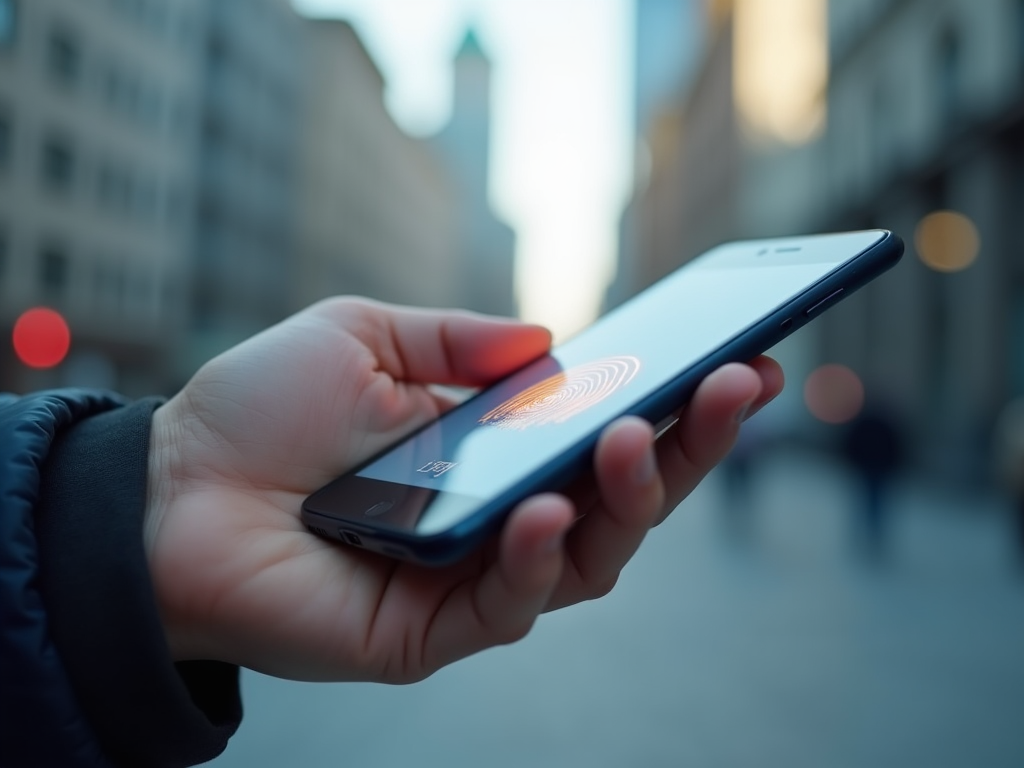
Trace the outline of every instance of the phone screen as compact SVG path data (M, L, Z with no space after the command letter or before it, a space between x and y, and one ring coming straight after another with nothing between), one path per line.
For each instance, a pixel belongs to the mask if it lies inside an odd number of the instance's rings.
M459 406L349 476L349 488L337 488L325 505L332 506L344 499L355 508L350 519L378 518L386 528L427 536L449 530L480 509L481 504L502 495L545 468L621 414L635 412L635 406L672 383L679 375L885 237L880 231L786 240L785 248L768 241L723 245L692 261L551 352ZM355 493L361 479L364 492ZM395 488L405 489L397 499Z

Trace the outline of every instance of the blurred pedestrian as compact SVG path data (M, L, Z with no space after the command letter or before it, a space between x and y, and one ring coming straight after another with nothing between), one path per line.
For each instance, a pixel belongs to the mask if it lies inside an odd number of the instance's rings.
M1024 566L1024 396L1009 401L999 413L995 423L993 439L993 454L998 481L1011 502L1017 551L1022 566Z
M887 546L891 513L889 508L892 482L902 467L904 459L903 438L896 419L889 410L875 403L867 403L847 425L841 439L841 454L860 480L860 497L857 507L857 521L854 532L855 544L863 554L873 559L884 557Z
M751 538L756 495L753 486L758 464L767 447L769 437L765 412L761 412L745 423L732 450L720 465L722 478L724 506L722 520L725 536L735 544L747 543Z

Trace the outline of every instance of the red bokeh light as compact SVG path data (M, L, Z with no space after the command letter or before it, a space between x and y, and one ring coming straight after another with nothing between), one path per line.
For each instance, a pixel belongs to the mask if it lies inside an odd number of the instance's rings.
M57 366L66 356L70 347L70 330L64 318L56 311L42 307L26 310L15 322L12 337L15 352L22 363L30 367L42 369Z
M825 364L814 370L806 380L804 388L804 401L809 411L818 419L829 424L842 424L855 418L862 409L864 402L864 387L858 375L848 367L836 364Z

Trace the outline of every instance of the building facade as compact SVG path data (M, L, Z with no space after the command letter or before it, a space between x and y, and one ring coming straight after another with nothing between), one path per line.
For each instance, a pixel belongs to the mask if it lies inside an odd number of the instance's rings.
M489 61L472 50L456 62L456 111L444 138L418 139L405 135L385 109L381 74L349 24L301 18L288 0L0 0L0 334L0 389L18 391L68 384L105 386L133 394L174 392L211 356L321 297L348 293L413 305L464 307L514 315L512 276L514 236L490 211L487 200L489 137ZM13 325L24 310L41 305L59 311L71 326L71 354L57 366L42 371L20 362L11 343Z
M308 66L303 22L288 0L220 0L201 4L204 14L200 55L202 84L199 143L195 157L197 172L197 212L192 255L192 310L189 340L179 365L187 374L207 358L284 317L288 309L294 238L297 157Z
M514 283L515 232L496 216L491 207L489 193L491 130L491 64L474 31L469 29L454 59L452 115L449 122L431 141L452 177L457 198L458 282L461 293L460 306L482 312L513 317L517 313Z
M634 91L633 125L635 146L634 153L633 194L620 220L619 249L616 273L606 293L604 304L606 308L616 306L650 282L651 272L645 243L650 241L651 213L643 204L650 184L664 184L664 168L673 164L672 156L678 147L677 135L681 118L680 105L688 92L705 46L703 4L700 0L636 0L635 7L633 87Z
M816 216L820 227L886 226L905 236L908 253L899 269L823 319L821 350L853 366L904 413L915 440L917 461L948 476L983 480L989 473L988 445L993 419L1008 398L1024 394L1024 241L1019 220L1024 207L1024 3L1019 0L858 0L832 4L830 34L833 53L829 98L831 116L828 132L816 149L822 174ZM953 210L976 235L981 248L952 265L936 265L929 257L929 214ZM958 232L946 229L936 236L948 246L955 242Z
M737 107L737 56L736 14L753 0L714 2L710 40L696 82L673 118L652 129L653 181L639 202L642 246L642 261L648 271L638 288L714 242L739 237L878 227L893 229L906 240L907 254L899 267L800 332L786 350L790 398L798 397L804 375L821 363L842 363L853 369L865 384L867 396L896 412L908 438L910 465L950 481L981 482L991 477L989 446L994 417L1010 398L1024 394L1024 238L1018 223L1024 200L1024 6L1020 0L837 0L827 5L828 80L821 93L827 117L820 131L797 145L768 141L751 133Z
M455 306L465 300L458 279L458 256L456 192L452 178L428 142L405 135L388 113L383 100L384 79L350 24L337 20L305 20L310 75L305 103L299 164L295 264L291 305L293 310L332 294L356 294L384 301L426 306Z
M0 351L0 388L20 390L70 382L116 386L126 391L151 391L168 379L171 354L187 323L189 268L185 257L190 241L195 182L194 161L198 91L197 45L201 0L151 0L145 4L111 0L83 3L58 0L0 0L0 331L7 340L16 317L31 306L46 305L64 314L73 335L70 356L58 369L37 372L19 363L8 343Z
M629 227L631 263L619 279L618 291L623 299L638 292L706 249L735 235L739 229L738 217L742 168L746 155L733 98L733 40L731 16L713 23L710 16L705 18L706 38L699 66L687 85L650 120L643 140L648 148L650 161L645 183L637 189L625 226Z

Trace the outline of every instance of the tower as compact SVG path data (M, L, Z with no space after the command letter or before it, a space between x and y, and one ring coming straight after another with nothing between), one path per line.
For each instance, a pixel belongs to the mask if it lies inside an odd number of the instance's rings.
M490 206L488 193L491 131L491 82L492 66L474 30L469 28L455 56L453 70L453 106L450 121L435 138L436 146L455 180L459 202L459 236L463 290L463 306L479 311L505 315L515 314L513 275L515 238L513 230L497 218Z

